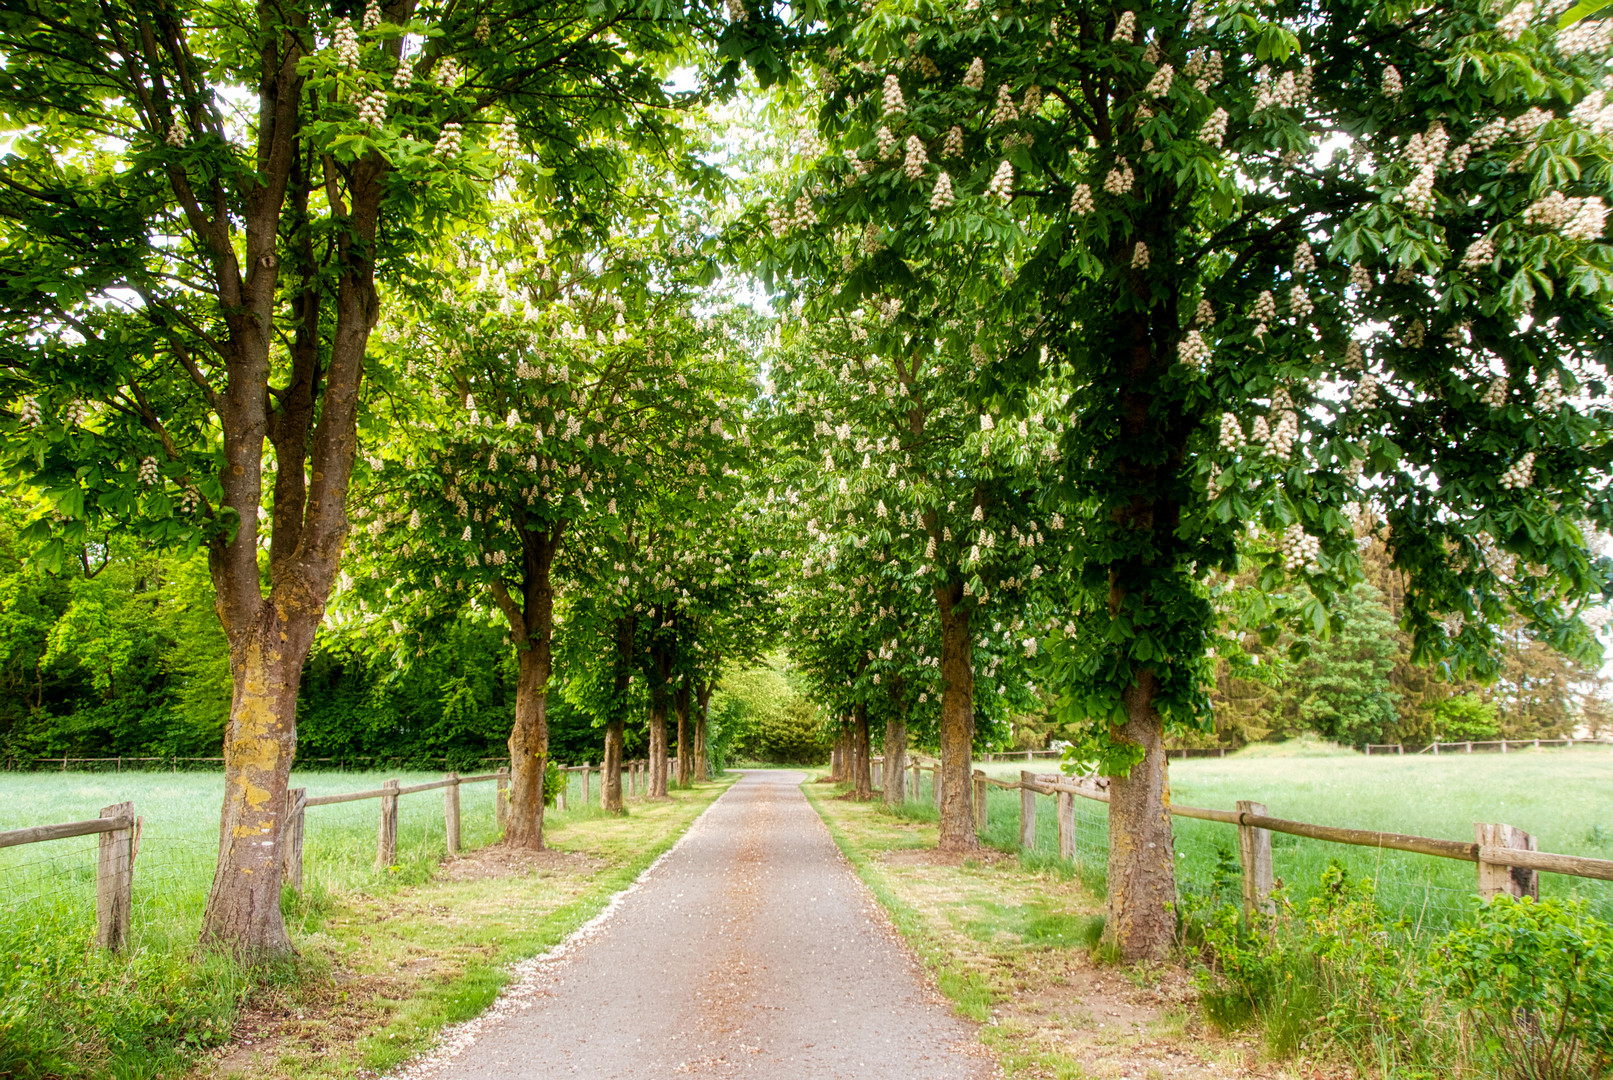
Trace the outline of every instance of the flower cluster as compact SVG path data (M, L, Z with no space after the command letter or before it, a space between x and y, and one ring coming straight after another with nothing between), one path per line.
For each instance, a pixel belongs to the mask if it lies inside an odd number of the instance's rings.
M93 416L93 410L90 403L81 399L74 399L69 402L64 411L64 422L70 426L81 426L89 422Z
M1020 109L1021 116L1030 117L1040 111L1043 97L1043 91L1039 84L1032 84L1026 89Z
M1535 403L1538 410L1545 413L1555 413L1564 402L1564 395L1559 376L1554 372L1538 385L1535 394Z
M1528 488L1532 484L1535 455L1532 451L1526 453L1503 473L1499 481L1502 487L1509 489L1521 489Z
M1501 409L1506 406L1508 398L1508 380L1504 377L1497 377L1489 384L1482 397L1483 402L1492 409Z
M1135 14L1131 11L1124 11L1117 20L1115 31L1111 38L1111 42L1131 42L1136 32L1136 23Z
M1307 317L1314 311L1314 306L1303 286L1296 284L1290 290L1289 301L1292 314L1295 319L1302 319Z
M356 32L348 21L344 19L339 21L333 33L332 44L336 51L338 62L344 67L350 70L356 70L360 65L360 47Z
M1461 268L1468 270L1477 270L1489 265L1495 258L1495 250L1493 242L1490 237L1481 237L1470 245L1465 252L1461 261Z
M1074 188L1070 202L1070 210L1077 215L1083 216L1095 210L1095 203L1090 186L1084 183L1078 183Z
M200 491L195 486L187 486L183 491L180 502L180 511L187 514L195 511L200 505L202 498Z
M445 123L434 148L437 155L444 158L450 158L456 156L461 150L461 125L456 122L450 121Z
M1555 40L1558 50L1566 56L1582 52L1595 53L1605 53L1613 42L1613 20L1585 18L1559 32Z
M1353 409L1364 410L1372 407L1376 402L1378 395L1378 386L1375 376L1370 372L1365 372L1352 392L1349 405Z
M1522 216L1524 224L1557 230L1565 240L1597 240L1602 234L1608 209L1601 197L1591 196L1580 198L1565 196L1560 192L1552 192L1528 207Z
M1270 108L1293 108L1301 106L1307 96L1308 73L1303 80L1291 71L1284 71L1273 82L1268 68L1262 67L1256 75L1255 112Z
M1310 535L1298 524L1290 526L1283 534L1279 545L1285 568L1291 572L1313 564L1320 554L1320 539Z
M1223 63L1221 54L1217 51L1198 50L1191 55L1182 72L1184 76L1194 80L1193 85L1198 92L1204 93L1211 87L1219 83L1223 76Z
M1244 436L1240 424L1234 415L1230 413L1223 413L1220 426L1219 441L1220 448L1227 451L1235 451L1243 444Z
M1569 115L1573 122L1590 129L1593 134L1603 136L1613 133L1613 103L1607 102L1605 93L1601 90L1594 90L1573 107Z
M1222 146L1226 133L1229 116L1224 108L1217 107L1201 126L1198 135L1199 140L1218 148Z
M1200 332L1196 330L1190 330L1178 346L1180 362L1196 368L1202 367L1211 357L1211 350Z
M1144 89L1144 93L1150 97L1157 98L1167 95L1173 82L1174 70L1171 64L1166 63L1160 66Z
M731 23L742 24L748 22L749 14L742 0L727 0L726 7Z
M452 57L445 57L438 66L435 75L435 80L441 89L450 90L456 86L463 77L463 72L456 60Z
M358 117L360 123L370 127L379 127L385 124L387 104L387 96L385 91L381 89L376 89L359 100Z
M400 58L398 66L391 81L391 85L395 91L402 91L408 88L413 78L413 62L409 57L405 56Z
M182 127L177 123L169 126L165 140L166 144L171 147L178 148L185 146L185 136Z
M961 126L954 125L947 133L944 139L942 153L944 157L957 157L963 154L963 132Z
M909 180L918 180L923 175L924 169L929 162L924 145L917 135L910 135L906 141L906 154L903 166L904 173Z
M1150 263L1150 254L1147 246L1143 241L1138 241L1133 251L1131 265L1133 269L1140 269L1147 268Z
M882 125L876 132L876 138L879 159L887 159L893 157L897 151L898 141L896 137L887 126Z
M929 206L934 211L942 210L952 206L955 201L952 181L946 172L942 170L936 181Z
M906 110L905 102L898 78L895 74L887 74L884 81L882 96L883 112L888 115L897 114L904 114Z
M1381 89L1384 96L1394 99L1398 98L1403 92L1403 82L1400 74L1395 66L1389 65L1383 72L1381 84Z
M987 194L1005 202L1012 199L1014 175L1012 165L1007 160L1003 160L996 171L987 189Z
M1360 371L1364 369L1366 365L1364 351L1360 341L1353 339L1347 344L1343 365L1347 370Z
M1287 460L1292 454L1294 445L1298 439L1299 433L1297 413L1289 409L1284 409L1277 414L1277 424L1270 428L1266 443L1266 447L1273 456L1280 460ZM1274 398L1274 407L1279 403Z
M1117 196L1123 195L1131 191L1135 182L1134 173L1125 158L1119 158L1116 166L1109 171L1104 182L1104 188L1107 193Z
M160 475L156 458L151 455L143 458L138 469L137 478L139 483L149 486L157 484L160 479Z
M516 156L520 150L520 146L517 126L514 117L507 115L501 122L498 130L492 142L492 150L500 156L508 158Z
M1517 41L1528 27L1533 16L1533 0L1525 0L1513 8L1497 22L1497 30L1511 41Z
M1205 326L1213 325L1215 320L1214 309L1207 299L1201 298L1195 308L1194 325Z
M979 91L983 88L984 78L984 65L983 58L977 56L972 61L964 76L962 85L966 89L973 91Z
M1297 277L1313 271L1316 266L1316 261L1310 244L1306 241L1301 241L1296 248L1292 266L1292 273Z
M18 409L19 420L25 427L37 429L42 426L43 421L41 411L36 398L30 396L22 399Z
M1005 83L999 86L995 106L989 124L994 127L1007 123L1011 123L1019 118L1019 114L1011 95L1009 85Z

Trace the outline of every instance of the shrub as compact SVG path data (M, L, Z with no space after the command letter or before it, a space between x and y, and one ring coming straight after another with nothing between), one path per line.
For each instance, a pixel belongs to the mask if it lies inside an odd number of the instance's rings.
M1437 948L1429 975L1465 1010L1484 1039L1488 1052L1517 1080L1566 1080L1604 1075L1613 1063L1613 926L1590 915L1580 901L1516 899L1502 895L1483 906L1475 923L1452 932Z

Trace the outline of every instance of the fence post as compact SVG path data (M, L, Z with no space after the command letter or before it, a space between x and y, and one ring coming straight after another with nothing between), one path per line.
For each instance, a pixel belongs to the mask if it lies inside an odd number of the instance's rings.
M942 797L941 780L941 770L939 762L931 767L932 781L932 790L933 802L936 809L939 810L941 806Z
M974 770L973 776L974 813L977 833L986 829L988 821L987 800L988 787L984 772L980 770Z
M445 829L447 853L450 857L458 853L460 845L460 808L459 775L456 771L450 771L446 778L451 782L444 788L445 814Z
M911 766L912 770L912 783L911 788L913 801L918 801L920 798L920 786L921 766L916 757Z
M1068 792L1057 792L1056 800L1059 855L1064 859L1074 862L1077 855L1076 843L1074 795Z
M1020 774L1021 796L1020 847L1024 850L1033 850L1035 845L1036 822L1035 787L1035 774L1022 770Z
M568 766L559 770L560 783L554 799L555 809L560 812L566 811L568 807L568 798L571 770Z
M96 887L97 905L97 945L115 952L120 950L126 942L132 905L132 871L135 832L134 805L131 801L106 806L100 813L101 818L128 818L128 827L99 835Z
M582 797L581 801L584 808L588 806L590 802L590 785L591 763L585 760L582 767L582 785L581 789Z
M1273 913L1276 908L1269 898L1274 882L1270 831L1240 823L1238 828L1240 860L1242 865L1244 908L1246 917L1253 919L1257 913ZM1236 810L1241 814L1265 816L1267 812L1266 804L1239 799L1236 803Z
M496 770L495 791L495 809L496 827L501 835L505 830L507 818L507 790L509 774L508 766L502 766Z
M388 779L383 783L378 834L377 865L383 869L395 865L398 817L398 792L399 782L395 779Z
M306 801L307 797L306 788L293 788L288 791L288 801L289 811L286 817L282 833L282 865L284 879L300 896L303 890L303 847Z
M1481 860L1478 865L1478 889L1481 900L1487 900L1502 893L1518 897L1526 895L1538 900L1539 894L1538 871L1499 863L1490 863L1483 861L1481 850ZM1537 850L1537 841L1533 835L1507 824L1475 823L1476 839L1480 847L1510 848L1532 851Z
M1397 754L1403 756L1404 752L1404 747L1403 743L1397 743Z

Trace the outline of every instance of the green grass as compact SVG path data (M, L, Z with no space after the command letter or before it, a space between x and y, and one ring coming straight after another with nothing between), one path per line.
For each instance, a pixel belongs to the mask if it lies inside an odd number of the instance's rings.
M222 957L197 955L195 945L216 856L223 777L215 773L52 773L0 774L0 829L92 818L106 805L131 800L143 822L135 869L131 940L124 954L113 958L93 949L95 836L0 849L0 1076L174 1076L194 1050L225 1041L245 1000L266 988L293 987L322 975L321 963L342 944L331 918L358 903L388 904L430 881L445 850L442 791L423 792L400 799L397 865L383 870L374 866L379 799L309 808L306 818L303 898L287 893L286 914L293 940L313 943L298 964L248 971ZM545 815L558 847L581 843L604 860L577 890L556 893L514 922L488 918L505 935L416 993L387 1023L400 1025L382 1036L388 1046L362 1055L372 1068L419 1044L443 1023L479 1012L503 982L499 964L543 949L583 922L670 843L716 789L682 794L667 808L636 808L625 821L580 804L580 777L571 777L570 811ZM462 844L469 851L496 839L492 781L461 787ZM408 785L442 778L440 773L309 773L291 779L314 795L375 788L389 777ZM476 932L457 925L433 944L444 947ZM520 907L527 900L499 894L493 908ZM598 799L597 774L590 795Z
M1265 803L1271 815L1310 823L1399 832L1472 842L1474 822L1506 822L1533 833L1541 850L1613 859L1613 751L1601 748L1512 752L1506 755L1372 756L1311 749L1289 755L1279 747L1268 753L1170 762L1172 799L1180 804L1231 810L1240 798ZM1292 898L1301 903L1310 897L1328 863L1337 858L1354 876L1374 879L1383 906L1411 920L1413 929L1442 930L1473 910L1477 867L1465 862L1321 842L1274 833L1274 869ZM1177 816L1174 820L1180 887L1185 896L1211 902L1239 895L1235 828ZM1089 884L1101 890L1107 853L1107 812L1103 803L1076 799L1079 863L1073 868ZM1542 873L1541 896L1581 897L1603 918L1613 917L1613 883ZM1019 791L990 791L989 822L982 839L1005 850L1018 850ZM1056 825L1052 798L1038 797L1037 849L1023 858L1055 861ZM1017 780L1022 763L993 763L983 767L991 775ZM1032 771L1053 772L1051 764L1037 762Z

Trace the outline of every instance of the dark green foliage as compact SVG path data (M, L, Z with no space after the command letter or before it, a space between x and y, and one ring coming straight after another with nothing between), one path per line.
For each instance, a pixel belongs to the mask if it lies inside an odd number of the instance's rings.
M1455 931L1442 944L1432 973L1435 981L1467 1012L1484 1039L1488 1052L1517 1080L1566 1080L1580 1076L1599 1077L1613 1064L1613 927L1589 915L1581 902L1519 900L1503 894L1486 903L1474 924Z
M1396 700L1390 681L1396 649L1395 626L1376 588L1363 584L1340 596L1334 610L1338 622L1331 634L1311 643L1311 652L1281 689L1280 706L1295 717L1301 726L1335 741L1351 745L1386 741L1397 722Z

